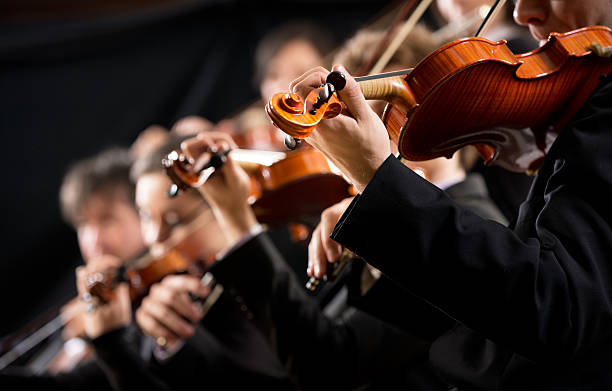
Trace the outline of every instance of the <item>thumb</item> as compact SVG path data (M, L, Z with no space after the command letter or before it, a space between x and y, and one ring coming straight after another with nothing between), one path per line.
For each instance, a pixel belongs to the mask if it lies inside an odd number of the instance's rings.
M346 79L346 84L344 88L338 92L339 95L342 101L346 106L351 115L359 122L360 119L366 117L370 113L371 109L364 97L359 85L355 80L342 65L334 65L333 70L342 73Z

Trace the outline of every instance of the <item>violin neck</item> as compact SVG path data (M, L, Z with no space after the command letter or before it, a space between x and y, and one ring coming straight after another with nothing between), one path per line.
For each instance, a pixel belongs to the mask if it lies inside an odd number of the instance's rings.
M364 96L368 100L383 100L392 104L405 112L411 107L415 105L416 101L405 80L405 76L412 70L401 70L403 71L391 72L377 75L355 78Z

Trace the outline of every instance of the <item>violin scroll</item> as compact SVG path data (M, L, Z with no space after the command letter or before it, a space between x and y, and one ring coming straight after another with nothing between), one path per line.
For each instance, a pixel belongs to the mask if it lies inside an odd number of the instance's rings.
M100 300L101 303L105 304L113 300L115 296L114 290L118 283L126 281L125 276L126 267L122 266L118 268L113 268L103 271L89 274L86 279L86 287L90 294Z
M298 94L290 93L280 93L274 94L272 98L265 108L267 113L275 126L282 130L295 139L303 139L309 136L321 120L336 117L342 110L342 104L335 93L343 89L346 84L345 76L341 72L333 71L327 76L326 81L321 87L312 91L306 98L305 103ZM292 143L285 143L289 147Z
M558 134L597 87L602 76L612 73L611 51L612 43L612 30L604 26L590 26L566 33L552 33L544 46L527 53L513 54L504 41L493 42L483 38L465 38L444 45L419 62L416 67L399 78L397 73L381 74L356 79L366 99L384 99L389 103L382 118L392 141L396 143L402 157L413 162L451 156L459 149L468 145L475 145L487 164L494 163L511 171L522 172L537 170ZM330 118L341 110L341 104L334 95L314 115L290 113L282 110L282 105L272 100L265 109L275 125L293 137L306 138L323 118ZM320 89L309 93L305 104L307 111L317 100ZM332 108L329 114L320 112Z
M227 160L227 155L231 150L219 152L208 149L208 151L211 155L209 162L200 170L195 170L194 166L189 162L187 158L182 152L174 151L170 152L165 159L162 160L162 164L168 176L171 180L172 184L168 192L168 197L174 197L183 191L191 187L196 187L205 182L207 178L224 164Z

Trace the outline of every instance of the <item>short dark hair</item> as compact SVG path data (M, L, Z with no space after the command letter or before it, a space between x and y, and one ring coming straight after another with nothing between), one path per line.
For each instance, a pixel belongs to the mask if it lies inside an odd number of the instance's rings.
M306 20L297 20L280 26L267 32L257 45L255 52L255 72L253 80L255 84L259 84L263 80L265 72L269 65L270 60L289 42L297 40L302 40L311 44L319 53L323 58L334 49L335 38L327 28Z
M60 191L60 206L63 218L75 228L78 223L78 216L83 206L95 195L101 195L115 197L119 194L125 197L125 202L134 207L135 188L130 179L130 172L132 161L128 149L117 147L105 150L89 158L81 160L72 165L64 176Z
M162 173L166 171L162 165L162 161L171 151L180 149L181 143L186 140L195 136L196 135L179 135L171 132L166 142L147 155L135 161L130 172L130 177L133 183L136 183L141 176L152 173ZM204 199L200 193L194 189L190 188L184 194L191 194L199 198Z

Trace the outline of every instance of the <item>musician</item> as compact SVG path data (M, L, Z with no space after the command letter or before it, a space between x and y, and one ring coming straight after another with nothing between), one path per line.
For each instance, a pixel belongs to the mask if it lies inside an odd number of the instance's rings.
M85 265L77 268L77 282L81 281L89 270L106 267L110 264L118 265L135 257L143 252L145 248L140 229L140 219L134 204L134 186L129 177L132 160L127 149L113 148L78 162L71 167L65 175L60 190L60 206L64 219L76 229L79 246ZM97 362L90 357L90 347L86 347L82 352L73 356L65 354L64 349L50 365L49 371L56 376L37 376L27 373L15 374L15 378L3 377L2 383L8 387L26 386L35 388L42 387L49 389L80 389L87 387L94 389L109 389L111 385ZM65 339L95 337L96 323L110 330L130 325L131 313L129 302L120 317L103 317L96 311L86 312L87 305L76 301L67 307L68 311L77 311L77 316L68 321L62 333ZM131 330L120 337L127 344L136 344L139 337L136 330Z
M270 344L291 375L297 389L331 390L370 386L375 382L380 387L394 385L406 369L423 360L427 346L422 339L402 333L396 328L355 309L346 310L340 317L333 319L324 314L317 301L306 293L303 287L278 251L265 230L260 227L247 201L249 190L249 181L244 171L232 160L230 155L226 164L212 175L198 190L208 202L232 249L216 263L212 271L217 279L225 285L232 285L239 292L246 305L253 310L253 323L267 326L259 328L268 336ZM195 161L206 161L209 157L208 148L223 150L235 146L232 140L218 133L203 133L183 143L182 151Z
M612 384L609 368L612 361L612 314L610 310L612 271L609 266L612 238L609 210L605 205L610 196L610 172L612 108L612 84L608 76L557 138L542 165L512 229L497 223L484 220L448 199L443 193L407 168L391 155L386 128L367 104L354 80L349 76L347 86L339 94L353 117L340 116L320 123L308 142L325 153L351 180L360 193L347 208L332 233L333 239L355 252L407 290L466 327L465 339L484 340L480 349L459 349L446 356L430 354L430 362L443 381L463 389L569 390L586 389L609 389ZM590 25L612 26L612 8L607 0L569 1L517 0L514 15L518 23L528 26L534 38L543 41L553 31L563 32ZM292 89L304 97L325 80L328 72L319 68L305 73L293 83ZM327 252L318 252L316 262L323 264Z
M254 82L258 87L262 98L267 102L273 94L285 88L293 79L312 67L325 64L324 58L333 48L334 44L330 33L325 27L306 21L295 20L269 31L258 43L255 54L255 69Z
M291 384L284 369L270 347L265 335L266 325L251 321L252 310L241 303L242 299L229 282L223 281L223 292L204 317L203 306L213 287L200 282L200 275L179 274L168 276L152 286L135 313L135 321L143 332L152 337L151 343L141 347L140 353L124 347L118 337L121 331L101 328L98 337L93 340L96 347L105 347L108 354L102 357L105 367L119 390L145 386L154 389L184 389L200 383L213 389L259 386L269 389L288 389ZM135 163L132 172L136 185L136 200L139 210L144 240L153 254L162 254L172 248L192 261L196 274L208 269L215 274L215 256L221 257L228 244L209 206L196 191L188 191L168 199L169 180L161 166L161 159L172 150L178 148L181 137L172 134L166 144ZM120 287L116 293L117 299L103 306L102 310L117 314L121 312L117 309L127 299L128 291Z
M364 311L420 337L432 344L431 351L451 351L458 345L465 346L482 342L463 339L464 329L439 311L426 305L404 290L374 268L360 260L353 260L347 284L348 290L348 304ZM479 173L469 172L474 160L474 152L469 146L459 150L451 159L439 158L421 162L412 162L404 161L408 166L422 172L427 179L445 192L455 202L482 217L506 224L507 220L489 197L483 177ZM390 60L385 72L413 67L420 59L435 49L432 32L418 24ZM348 70L359 69L370 53L384 37L384 33L370 30L361 30L341 48L334 59L334 63L343 63ZM329 233L352 199L351 197L323 211L320 224L314 231L310 246L311 255L321 251L334 251L328 257L335 260L343 249L329 238ZM431 372L425 359L423 364L402 368L404 388L411 388L435 390L447 388ZM309 263L308 275L320 275L326 273L326 264ZM411 311L398 311L393 307L380 304L401 301L410 303ZM380 105L368 101L377 113L381 114ZM392 143L391 148L396 153L396 146Z

